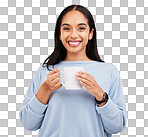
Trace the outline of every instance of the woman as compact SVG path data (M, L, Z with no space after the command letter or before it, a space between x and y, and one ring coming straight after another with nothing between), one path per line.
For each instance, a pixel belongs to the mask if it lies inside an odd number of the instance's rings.
M23 106L20 112L20 118L23 125L26 129L31 130L35 130L40 129L38 136L41 137L102 137L106 136L109 137L116 133L120 132L125 128L126 124L126 110L123 92L122 89L122 83L118 71L114 65L105 62L101 60L100 56L98 55L96 37L96 30L93 18L90 12L84 7L80 5L71 5L64 9L59 16L56 23L55 34L55 48L53 52L44 62L42 66L38 69L33 78L30 84L23 102ZM78 73L76 76L77 79L83 87L82 90L66 90L60 82L62 75L60 75L60 70L67 66L78 67L84 67L85 72Z

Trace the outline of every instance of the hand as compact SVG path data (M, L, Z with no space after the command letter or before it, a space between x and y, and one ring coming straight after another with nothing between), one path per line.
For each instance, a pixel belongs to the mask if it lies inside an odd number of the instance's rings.
M100 101L104 98L103 97L104 92L98 84L93 76L87 73L83 72L79 72L75 75L78 77L76 77L80 82L80 84L84 86L88 91L89 92L94 96L95 96L98 101Z
M57 69L54 69L50 72L48 73L44 80L44 82L47 86L47 88L49 88L52 92L52 90L56 90L62 87L62 84L60 82L60 72L59 74L60 69L61 68Z

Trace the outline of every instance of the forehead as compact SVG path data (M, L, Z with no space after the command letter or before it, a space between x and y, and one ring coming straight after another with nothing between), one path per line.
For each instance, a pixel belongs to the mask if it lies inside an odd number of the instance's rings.
M61 25L64 23L71 24L72 25L76 25L80 23L84 23L88 25L88 21L86 17L79 11L74 10L72 11L71 11L65 14L63 17Z

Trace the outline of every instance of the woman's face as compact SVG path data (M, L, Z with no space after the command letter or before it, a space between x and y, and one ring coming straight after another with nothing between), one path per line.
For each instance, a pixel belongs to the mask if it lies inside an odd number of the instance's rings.
M88 42L88 40L91 40L93 36L93 28L90 34L89 31L90 28L88 24L88 20L86 18L81 12L74 10L65 14L63 17L60 28L60 32L61 32L59 37L67 51L67 53L77 53L81 52L85 53L86 46Z

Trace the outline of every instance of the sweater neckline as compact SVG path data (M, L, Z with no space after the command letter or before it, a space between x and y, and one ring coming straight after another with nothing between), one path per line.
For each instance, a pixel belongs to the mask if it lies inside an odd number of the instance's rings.
M88 61L62 61L59 63L73 63L71 64L76 63L82 63L80 64L85 63L93 63L97 61L91 60Z

